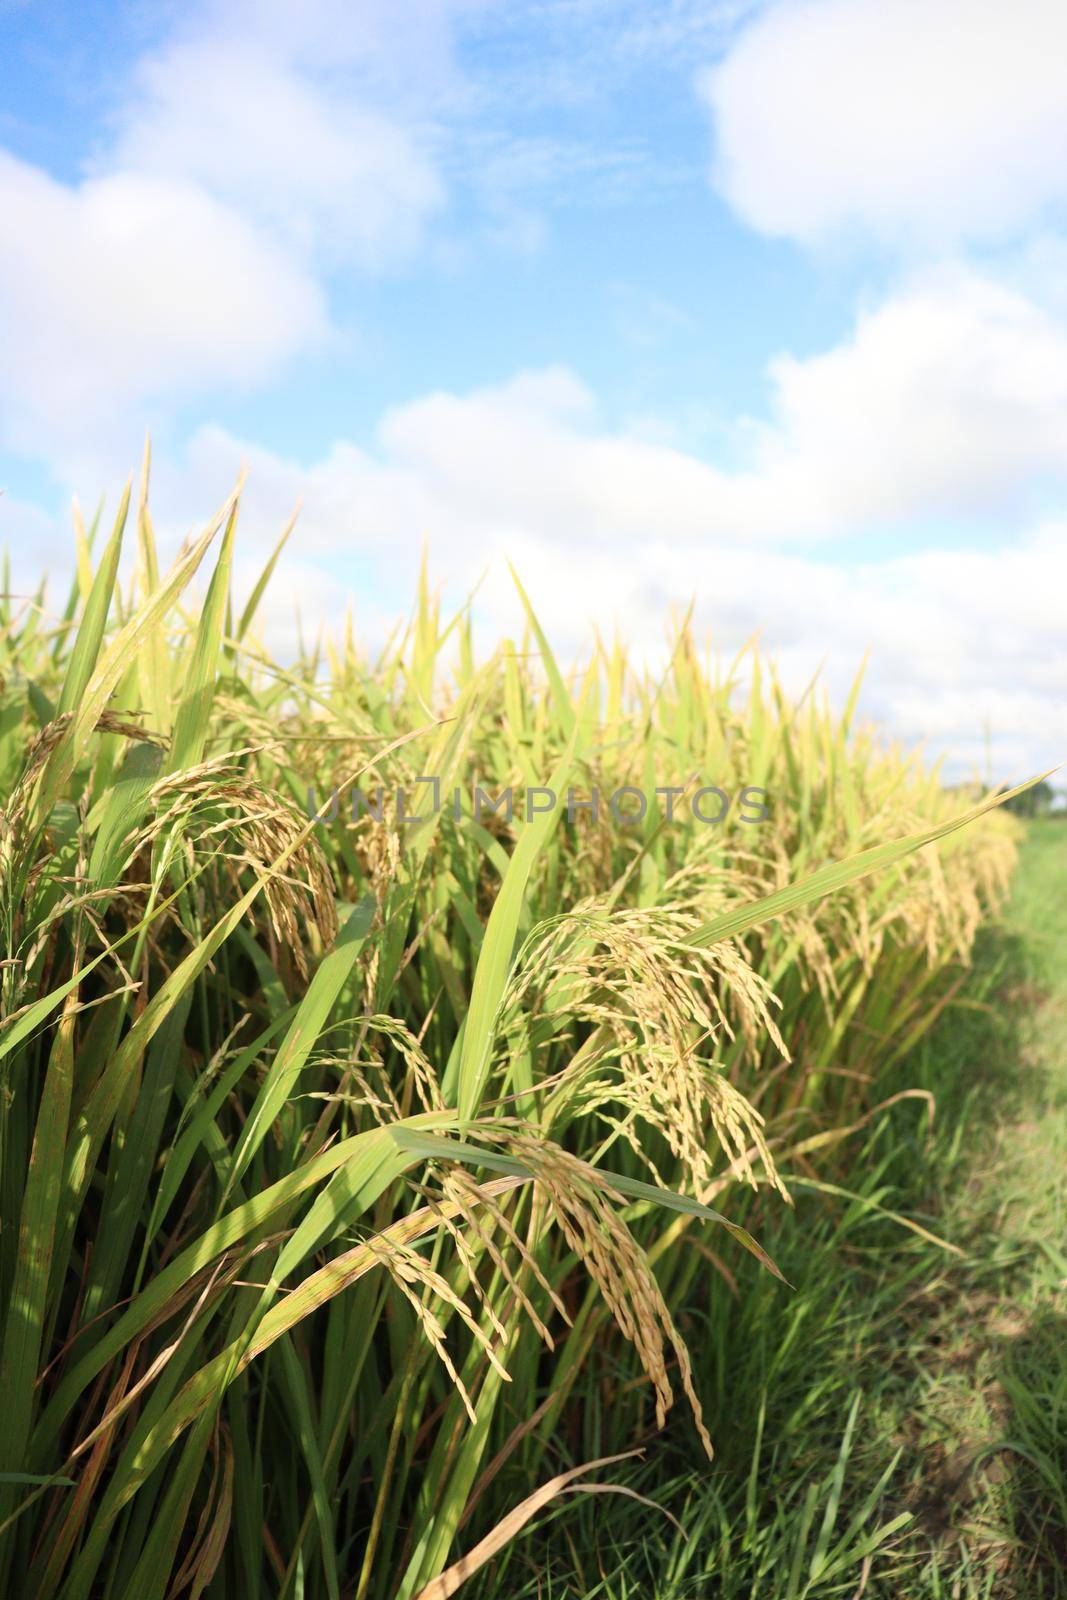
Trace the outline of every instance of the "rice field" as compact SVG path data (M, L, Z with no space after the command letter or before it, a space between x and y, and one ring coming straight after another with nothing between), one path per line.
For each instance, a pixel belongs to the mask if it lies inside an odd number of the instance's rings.
M681 1454L739 1483L738 1517L765 1527L753 1486L775 1467L766 1437L747 1501L731 1440L758 1436L775 1371L750 1382L728 1365L725 1322L757 1318L770 1352L817 1336L794 1317L796 1270L771 1247L806 1200L951 1258L933 1222L866 1178L864 1151L890 1113L927 1127L939 1090L914 1064L966 992L973 953L1008 892L1021 827L992 796L948 792L936 772L857 721L858 693L835 712L817 683L791 697L755 645L722 662L679 620L660 668L638 668L622 644L594 640L578 670L558 662L529 604L523 634L479 655L468 607L449 617L424 578L407 621L373 658L347 630L281 663L262 640L256 615L278 551L242 609L231 596L236 497L161 571L144 487L106 530L76 530L76 579L61 615L5 594L0 615L0 1215L0 1592L37 1599L415 1600L539 1591L518 1553L539 1526L587 1551L598 1518L622 1508L653 1538L672 1528L660 1494ZM775 1557L759 1585L727 1590L721 1531L689 1518L685 1575L671 1594L857 1595L896 1547L909 1514L886 1509L875 1477L851 1518L834 1524L846 1463L865 1425L858 1403L839 1417L841 1464L795 1513L804 1558ZM820 1223L808 1245L834 1276L844 1248ZM610 1594L594 1559L580 1592Z

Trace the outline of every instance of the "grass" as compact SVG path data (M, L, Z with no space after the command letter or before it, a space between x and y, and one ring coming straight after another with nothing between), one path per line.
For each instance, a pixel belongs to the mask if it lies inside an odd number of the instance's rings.
M435 1600L483 1573L521 1587L534 1514L558 1517L569 1547L590 1549L590 1507L637 1505L629 1447L643 1440L648 1481L693 1474L727 1497L680 1507L713 1527L719 1583L787 1556L796 1587L853 1583L869 1554L899 1550L903 1511L886 1512L867 1444L874 1416L846 1360L860 1314L889 1317L899 1279L924 1288L930 1220L903 1178L933 1159L920 1131L936 1069L916 1052L957 1000L978 931L1002 899L1017 830L988 797L948 795L934 772L855 725L855 697L836 715L814 687L794 702L753 647L723 666L678 626L665 671L652 676L598 641L581 672L563 674L528 606L526 636L476 660L468 611L446 620L424 579L409 625L372 661L344 634L279 665L255 638L257 590L241 612L230 594L236 499L160 573L147 503L147 462L139 498L125 498L109 538L77 528L77 577L63 611L0 599L0 1411L0 1586L47 1600L298 1597L310 1600ZM482 814L474 792L548 785L556 794L673 789L681 812L625 827L592 810ZM757 827L734 807L713 827L692 813L691 798L714 785L767 798ZM406 788L405 812L345 809L343 795ZM857 1259L871 1274L863 1306L852 1307L841 1263ZM340 803L307 815L308 790ZM729 1485L748 1484L738 1522Z
M924 1600L1056 1600L1067 1593L1067 974L1061 954L1067 929L1067 830L1060 821L1030 822L1011 899L1001 925L983 935L968 985L928 1038L897 1069L896 1085L928 1090L938 1105L932 1130L919 1104L897 1103L857 1142L848 1162L852 1199L798 1195L796 1216L773 1221L761 1236L796 1289L734 1296L720 1276L709 1276L681 1313L694 1350L701 1393L719 1392L712 1413L731 1418L710 1472L673 1432L669 1449L623 1479L678 1520L628 1501L566 1509L511 1551L483 1593L743 1600L845 1595ZM925 1223L963 1253L948 1252L864 1207L876 1202Z

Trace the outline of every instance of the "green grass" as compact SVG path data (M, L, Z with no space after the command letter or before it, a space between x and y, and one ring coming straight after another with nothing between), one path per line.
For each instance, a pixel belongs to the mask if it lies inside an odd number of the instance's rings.
M889 1600L1057 1600L1067 1594L1067 959L1067 824L1031 822L1004 923L984 936L966 990L885 1089L923 1087L937 1100L932 1134L919 1102L899 1102L852 1144L843 1182L856 1198L799 1195L795 1219L768 1219L761 1235L795 1289L766 1284L737 1300L712 1270L690 1292L682 1316L720 1447L713 1467L690 1459L685 1436L673 1434L671 1454L615 1478L671 1511L685 1537L662 1515L624 1499L570 1507L517 1544L481 1593L684 1600L796 1600L800 1596L866 1596ZM921 1221L964 1253L948 1253L864 1207L871 1201ZM589 1395L585 1436L571 1441L576 1456L595 1451L609 1426Z

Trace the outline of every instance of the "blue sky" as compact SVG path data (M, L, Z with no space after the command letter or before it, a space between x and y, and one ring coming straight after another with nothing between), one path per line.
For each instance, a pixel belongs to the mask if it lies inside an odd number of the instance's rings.
M152 431L156 520L172 544L223 497L242 463L249 467L241 568L249 582L297 497L304 508L269 615L282 644L298 602L306 623L335 623L350 595L369 640L406 607L421 546L456 599L487 570L477 604L486 636L515 622L504 557L515 560L563 649L580 652L594 621L655 652L668 608L696 597L698 623L727 652L757 628L799 685L825 657L828 687L839 693L866 646L873 652L866 708L899 737L948 750L953 771L982 760L989 727L999 774L1067 754L1067 257L1067 8L1052 0L786 0L773 5L672 0L437 0L79 4L0 1L0 487L0 532L25 578L67 559L70 496L114 498Z

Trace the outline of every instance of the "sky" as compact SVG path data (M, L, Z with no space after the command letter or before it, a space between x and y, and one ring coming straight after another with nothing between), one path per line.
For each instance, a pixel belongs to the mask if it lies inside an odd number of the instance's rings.
M480 638L520 628L509 558L563 655L587 655L594 625L654 661L674 609L693 603L698 632L727 658L755 631L798 690L817 668L838 700L869 650L863 710L892 737L945 756L948 777L1021 778L1067 758L1067 0L301 0L0 0L0 543L13 551L15 588L70 565L71 500L113 508L151 433L154 519L169 549L213 514L245 467L237 578L249 589L297 501L301 514L269 597L266 624L279 650L352 609L369 647L409 608L422 548L448 603L474 589Z

